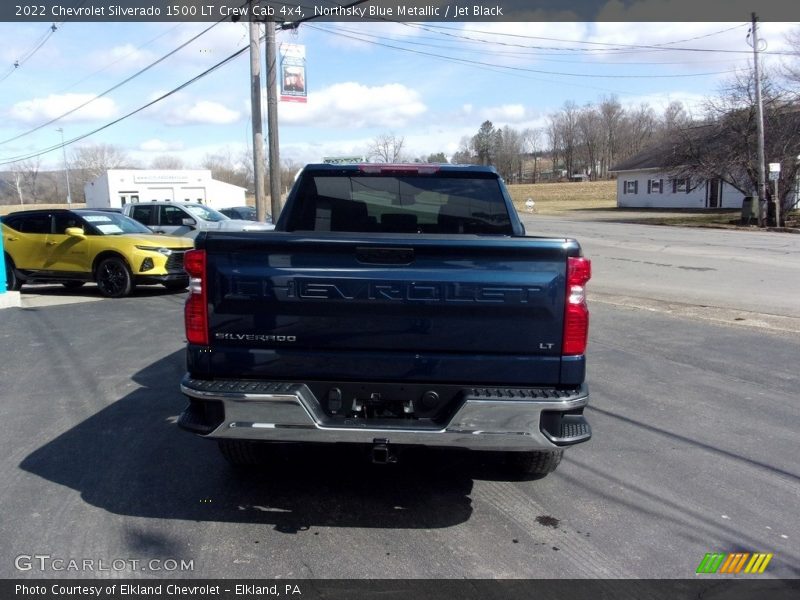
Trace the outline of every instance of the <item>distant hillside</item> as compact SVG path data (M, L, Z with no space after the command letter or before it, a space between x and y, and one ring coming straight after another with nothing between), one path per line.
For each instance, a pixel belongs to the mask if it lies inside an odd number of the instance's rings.
M57 203L66 201L66 185L63 171L41 171L37 173L27 172L20 173L20 185L24 204ZM0 171L0 205L20 204L19 192L16 183L16 173L12 171ZM83 191L72 190L73 200L83 200Z

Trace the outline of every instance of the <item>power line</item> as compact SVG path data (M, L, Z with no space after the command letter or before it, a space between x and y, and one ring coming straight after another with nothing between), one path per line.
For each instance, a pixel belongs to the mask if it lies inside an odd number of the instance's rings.
M492 49L492 54L519 58L534 57L539 61L569 64L586 64L582 61L574 60L557 60L549 57L556 56L575 56L575 53L551 53L540 49L541 47L519 44L510 44L481 39L460 38L464 41L449 42L441 39L441 43L428 43L405 38L401 37L389 37L390 40L407 45L456 50L467 53L480 53L485 55L486 51L484 47L488 45L496 45L517 48L521 50L498 50ZM673 65L686 65L685 61L626 61L614 62L604 60L603 64L635 65L650 66ZM387 37L365 33L336 25L335 31L344 31L351 34L365 36L380 40L386 40ZM704 60L703 63L722 62L728 63L731 59L720 59L716 60ZM421 36L417 39L440 41L439 38ZM474 46L481 47L463 48L457 46L465 43ZM609 53L603 53L604 57Z
M59 28L72 19L72 14L57 24L53 22L46 32L34 44L32 48L15 61L8 71L4 75L0 76L0 82L5 80L21 66L36 54L39 50ZM87 0L80 0L74 7L79 9Z
M241 48L191 79L153 100L104 125L84 134L75 137L63 143L54 145L42 150L13 157L0 159L0 166L17 162L40 156L75 143L102 131L148 108L182 90L210 74L220 68L245 52L249 50L249 45ZM284 24L277 25L276 29L292 28ZM367 1L359 0L347 6L351 6ZM222 22L218 21L212 27ZM310 19L303 19L304 23Z
M470 30L475 33L498 37L504 37L576 44L602 47L594 50L587 48L567 48L555 46L545 47L540 46L537 48L560 51L583 52L602 50L604 46L609 53L622 53L634 50L672 51L703 53L724 53L749 55L750 51L740 50L681 47L666 47L669 45L691 41L745 27L750 24L743 23L727 29L691 38L659 44L627 44L615 42L599 42L567 39L478 30ZM427 24L401 23L406 26L425 30L452 37L467 39L480 42L489 40L451 33L453 29L449 27ZM793 52L773 51L772 55L797 55ZM513 45L509 42L493 42L498 44Z
M219 24L222 20L216 22L176 48L169 52L127 78L104 91L96 95L92 98L52 119L29 130L7 139L0 141L0 145L11 142L31 134L56 122L76 112L82 108L118 89L162 62L196 40L197 39Z
M335 35L383 47L448 61L471 65L485 66L505 69L513 71L529 72L533 73L566 77L624 79L659 79L670 78L703 77L733 73L735 70L700 73L682 74L659 74L643 75L621 74L594 74L551 71L518 66L502 65L469 59L442 55L418 50L409 49L359 37L331 31L322 28L309 25L312 29L331 35Z
M185 25L185 23L179 23L142 44L138 46L131 52L109 63L87 75L75 82L58 90L59 92L63 92L69 90L90 78L104 71L129 57L138 51L148 46L157 40L172 32L172 31Z
M249 45L240 49L212 66L201 73L166 93L112 121L87 133L74 137L62 144L56 144L43 150L9 158L0 159L0 165L4 165L40 156L82 140L108 128L144 110L182 90L215 71L242 54L249 50Z
M169 52L127 78L83 103L56 117L29 130L7 139L0 141L0 145L8 143L29 135L50 125L69 115L74 113L98 99L107 95L133 80L181 50L221 23L227 20L227 16L215 22L210 26ZM247 5L247 0L239 6Z
M26 52L12 64L10 68L6 71L4 75L0 76L0 82L4 81L19 69L26 62L38 52L38 51L58 29L57 25L54 22L43 35L34 43L33 47Z

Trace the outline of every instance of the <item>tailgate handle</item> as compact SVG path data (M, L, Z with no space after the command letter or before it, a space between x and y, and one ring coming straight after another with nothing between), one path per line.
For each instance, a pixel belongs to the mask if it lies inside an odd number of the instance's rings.
M414 248L386 248L364 247L356 247L356 258L360 263L375 264L387 264L406 265L411 264L414 260Z

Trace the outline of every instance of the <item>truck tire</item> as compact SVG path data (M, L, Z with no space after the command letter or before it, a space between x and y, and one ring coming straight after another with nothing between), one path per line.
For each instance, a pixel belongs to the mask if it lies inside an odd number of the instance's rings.
M122 258L114 257L103 259L98 266L96 272L96 282L100 292L104 296L112 298L120 298L129 295L133 288L133 278L130 270L125 262Z
M563 456L563 449L551 451L515 452L510 452L506 453L505 461L510 473L514 478L522 480L528 480L539 479L556 470Z
M238 467L255 466L265 463L266 453L263 444L247 440L229 439L223 440L218 440L218 447L224 458L232 465Z

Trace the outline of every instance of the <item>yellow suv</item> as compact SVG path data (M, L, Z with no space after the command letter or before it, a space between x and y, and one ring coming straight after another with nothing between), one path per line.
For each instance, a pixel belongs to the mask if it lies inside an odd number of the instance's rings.
M193 241L187 238L158 235L136 221L116 212L93 210L21 210L1 217L7 289L18 290L23 283L44 282L60 283L69 288L75 288L94 280L103 296L116 298L128 295L137 284L162 284L168 289L182 289L188 286L188 276L183 269L183 254L193 247Z

